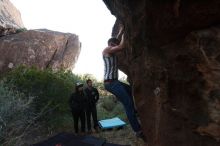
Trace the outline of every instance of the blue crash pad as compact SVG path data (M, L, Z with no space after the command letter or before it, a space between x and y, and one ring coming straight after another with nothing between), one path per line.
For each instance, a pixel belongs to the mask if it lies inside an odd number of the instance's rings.
M101 120L100 119L99 124L102 129L106 129L110 128L119 127L126 125L126 123L119 118L118 117L114 117L116 118Z

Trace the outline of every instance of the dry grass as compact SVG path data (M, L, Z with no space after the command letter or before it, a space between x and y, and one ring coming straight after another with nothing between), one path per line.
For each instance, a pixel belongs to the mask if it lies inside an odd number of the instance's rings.
M130 126L126 125L123 129L119 129L121 130L114 129L110 131L101 131L98 133L94 133L92 134L93 136L103 138L107 140L107 142L112 143L124 145L139 146L147 146L143 141L143 140L136 138Z

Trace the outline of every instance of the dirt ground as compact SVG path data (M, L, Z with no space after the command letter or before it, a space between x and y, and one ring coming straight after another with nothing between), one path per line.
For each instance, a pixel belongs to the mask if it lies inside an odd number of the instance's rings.
M137 146L147 146L144 142L144 141L138 138L137 139L133 132L130 126L129 127L128 125L123 128L118 130L118 129L107 130L103 131L99 131L98 133L94 132L92 134L93 136L103 138L107 140L107 142L118 144L126 145Z

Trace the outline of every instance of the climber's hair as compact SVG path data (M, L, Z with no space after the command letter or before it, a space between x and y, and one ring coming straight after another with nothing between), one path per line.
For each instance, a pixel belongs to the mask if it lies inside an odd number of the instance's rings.
M108 44L113 43L117 45L121 44L120 43L120 42L117 38L113 37L108 40Z

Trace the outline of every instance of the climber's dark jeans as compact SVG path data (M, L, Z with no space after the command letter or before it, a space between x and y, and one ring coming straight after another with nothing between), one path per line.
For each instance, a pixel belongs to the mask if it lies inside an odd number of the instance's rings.
M117 98L123 105L125 109L126 113L127 116L133 130L133 131L137 132L141 130L141 128L135 113L135 110L134 103L131 91L131 87L128 85L124 83L117 80L110 82L106 82L104 83L105 89L115 95Z

